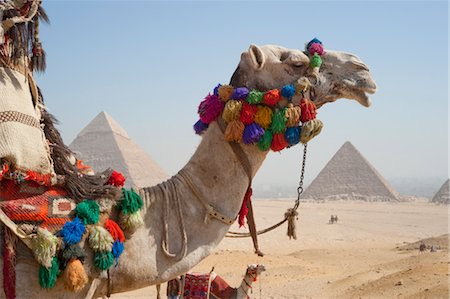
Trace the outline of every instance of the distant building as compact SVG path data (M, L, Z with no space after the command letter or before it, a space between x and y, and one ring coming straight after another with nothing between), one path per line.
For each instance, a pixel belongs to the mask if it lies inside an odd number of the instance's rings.
M305 199L330 200L353 200L376 201L399 201L399 195L379 173L362 155L350 142L346 142L336 153L307 188L300 198Z
M448 178L446 182L445 182L434 196L431 201L435 203L441 203L450 204L450 181Z
M135 143L130 138L125 130L110 116L105 112L101 112L81 131L69 146L70 148L85 165L89 165L97 172L105 170L109 168L119 171L126 177L125 187L145 187L155 185L167 179L168 175L156 164L150 156Z

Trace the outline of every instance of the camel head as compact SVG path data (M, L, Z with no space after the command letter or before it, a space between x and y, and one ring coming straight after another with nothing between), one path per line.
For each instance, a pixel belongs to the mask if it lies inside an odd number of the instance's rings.
M254 278L258 277L262 272L266 271L266 269L264 265L260 264L250 264L252 265L248 265L247 268L246 274L247 274Z
M355 55L343 52L333 51L327 51L322 57L323 63L318 74L310 67L310 59L307 52L294 49L289 49L274 45L257 46L252 44L247 51L242 53L240 62L231 79L230 85L237 87L245 86L250 89L254 88L262 91L281 87L287 84L295 84L301 77L306 77L312 85L310 97L318 107L341 98L353 99L368 108L371 102L367 94L373 94L376 90L376 85L370 74L368 67Z

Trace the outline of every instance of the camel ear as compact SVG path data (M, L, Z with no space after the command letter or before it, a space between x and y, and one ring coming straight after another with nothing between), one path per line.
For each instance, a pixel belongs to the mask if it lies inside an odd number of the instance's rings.
M265 62L265 58L264 54L261 49L256 45L251 45L249 48L248 53L249 53L254 66L257 69L261 69L263 66Z

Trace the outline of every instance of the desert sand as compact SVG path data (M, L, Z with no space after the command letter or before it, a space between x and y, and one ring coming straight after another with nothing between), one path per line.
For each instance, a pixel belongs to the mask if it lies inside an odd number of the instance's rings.
M449 258L448 251L449 211L448 206L431 204L422 202L407 203L347 202L328 202L324 203L302 203L300 207L300 217L297 223L297 240L289 240L286 236L286 225L259 237L260 246L266 256L259 258L252 253L252 244L250 239L235 239L225 238L213 254L199 264L193 271L209 272L214 265L216 272L236 287L240 284L247 264L262 263L267 269L253 287L252 298L449 298ZM281 219L286 209L292 205L292 201L278 201L254 200L257 226L263 228ZM156 298L155 286L135 291L115 295L111 298ZM427 251L419 254L417 241L428 238L426 245L436 244L440 249L436 252ZM331 214L339 215L339 223L331 225L327 223ZM162 298L165 298L165 285L162 285Z

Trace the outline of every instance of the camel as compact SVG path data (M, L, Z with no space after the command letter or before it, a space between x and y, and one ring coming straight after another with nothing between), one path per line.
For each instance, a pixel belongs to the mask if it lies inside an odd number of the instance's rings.
M212 271L208 274L186 274L192 277L197 278L199 275L205 277L210 277L210 296L207 298L228 299L244 299L249 298L248 295L252 287L253 283L257 281L262 272L266 271L265 266L260 264L250 264L247 268L242 281L239 287L235 288L230 287L221 276ZM186 283L184 283L184 297L188 296L189 292L186 287Z
M195 153L184 167L169 180L158 185L142 188L139 192L144 202L144 206L141 212L144 223L125 244L125 250L117 267L110 268L111 293L119 293L162 283L187 272L209 255L225 236L231 225L209 216L218 213L228 219L236 219L249 183L246 172L228 143L224 139L223 133L218 123L213 121L205 133ZM250 89L267 90L296 82L299 78L307 78L312 84L309 92L311 100L319 107L342 98L352 99L368 108L371 104L368 94L373 94L376 90L376 85L372 78L368 68L357 56L345 52L327 51L323 56L323 64L318 74L309 67L310 59L303 51L274 45L257 46L252 44L243 54L229 84L238 87L245 86ZM38 265L29 249L20 241L17 251L16 279L17 283L17 298L84 298L89 292L89 284L77 293L71 293L65 290L60 279L54 288L47 290L40 289L38 282ZM99 275L92 262L92 252L86 247L88 255L84 266L91 282L96 280L96 288L93 297L105 296L108 292L108 283L107 279L95 280ZM255 145L243 145L239 146L250 161L252 178L264 162L268 152L260 151ZM15 72L18 81L25 79L19 73ZM298 104L300 99L294 96L293 103Z

